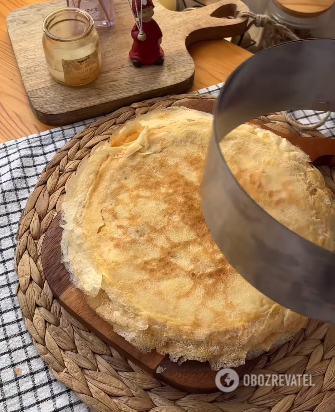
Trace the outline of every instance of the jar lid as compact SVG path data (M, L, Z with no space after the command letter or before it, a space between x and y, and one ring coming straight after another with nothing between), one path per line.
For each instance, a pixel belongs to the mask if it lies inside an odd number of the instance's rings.
M324 13L330 9L334 5L335 0L274 0L275 4L281 8L282 10L291 15L299 17L313 17L318 16Z

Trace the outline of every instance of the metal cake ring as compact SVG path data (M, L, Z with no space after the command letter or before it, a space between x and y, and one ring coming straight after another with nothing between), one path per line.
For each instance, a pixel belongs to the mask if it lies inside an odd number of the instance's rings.
M296 312L312 318L335 322L335 254L306 240L279 223L266 212L243 190L227 165L219 145L220 140L238 126L261 115L284 110L311 109L325 111L335 111L335 40L325 39L314 39L286 43L266 50L256 55L237 68L227 81L218 99L215 115L213 136L209 146L205 168L202 191L203 214L214 240L232 265L243 277L262 293L282 305Z

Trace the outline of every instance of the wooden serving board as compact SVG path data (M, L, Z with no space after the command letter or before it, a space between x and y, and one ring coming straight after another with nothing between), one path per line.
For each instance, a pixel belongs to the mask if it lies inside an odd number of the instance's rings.
M45 276L54 295L68 312L109 345L141 367L145 371L168 384L190 393L204 393L217 392L215 381L216 372L211 370L209 364L195 361L187 361L180 365L170 361L168 357L159 354L155 351L144 354L120 336L113 332L112 326L98 316L86 303L83 293L71 283L70 276L61 261L61 243L62 230L60 226L61 214L59 213L50 225L46 233L42 246L42 263ZM320 160L323 164L330 163L335 155L335 140L323 138L308 138L274 131L280 135L286 138L310 155L313 162ZM182 106L207 112L213 112L215 100L190 100L183 101ZM259 360L255 359L236 369L240 377L253 370ZM270 128L261 124L255 120L251 122L271 131Z
M235 36L244 32L247 23L247 19L225 19L221 17L233 16L236 11L247 11L247 7L240 0L221 0L211 5L189 12L175 12L167 10L156 0L155 5L155 18L161 27L163 34L162 46L165 52L165 62L163 66L155 66L134 68L128 56L132 43L130 32L134 22L127 0L115 0L116 22L114 28L99 30L102 51L103 67L99 78L89 85L77 88L70 87L57 83L48 73L42 45L42 22L46 15L55 10L66 6L66 0L58 0L24 7L11 13L7 20L8 31L23 81L32 109L39 120L47 124L62 125L108 113L121 107L138 101L168 94L182 93L192 86L194 75L194 63L186 47L198 41Z

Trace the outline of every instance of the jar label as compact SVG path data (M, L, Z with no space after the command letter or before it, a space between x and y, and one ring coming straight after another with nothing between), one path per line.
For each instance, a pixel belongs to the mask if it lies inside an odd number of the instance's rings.
M92 81L99 75L100 69L98 50L87 56L80 59L72 60L62 60L62 64L64 73L64 80L66 85L73 86L80 86L88 83Z

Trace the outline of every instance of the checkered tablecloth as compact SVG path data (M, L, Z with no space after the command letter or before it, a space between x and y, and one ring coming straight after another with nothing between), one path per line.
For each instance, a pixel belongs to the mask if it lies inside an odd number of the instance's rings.
M56 152L60 148L76 134L95 119L56 129L0 145L0 301L0 412L85 412L90 411L74 394L62 384L57 382L46 365L39 356L33 345L29 334L26 329L16 296L18 280L14 267L15 238L20 217L29 195L33 190L38 178L46 164L50 161ZM294 116L305 124L314 123L320 120L317 113L306 111L294 112ZM335 137L335 115L333 114L327 123L320 130L328 137ZM217 85L199 92L217 94L221 85Z

